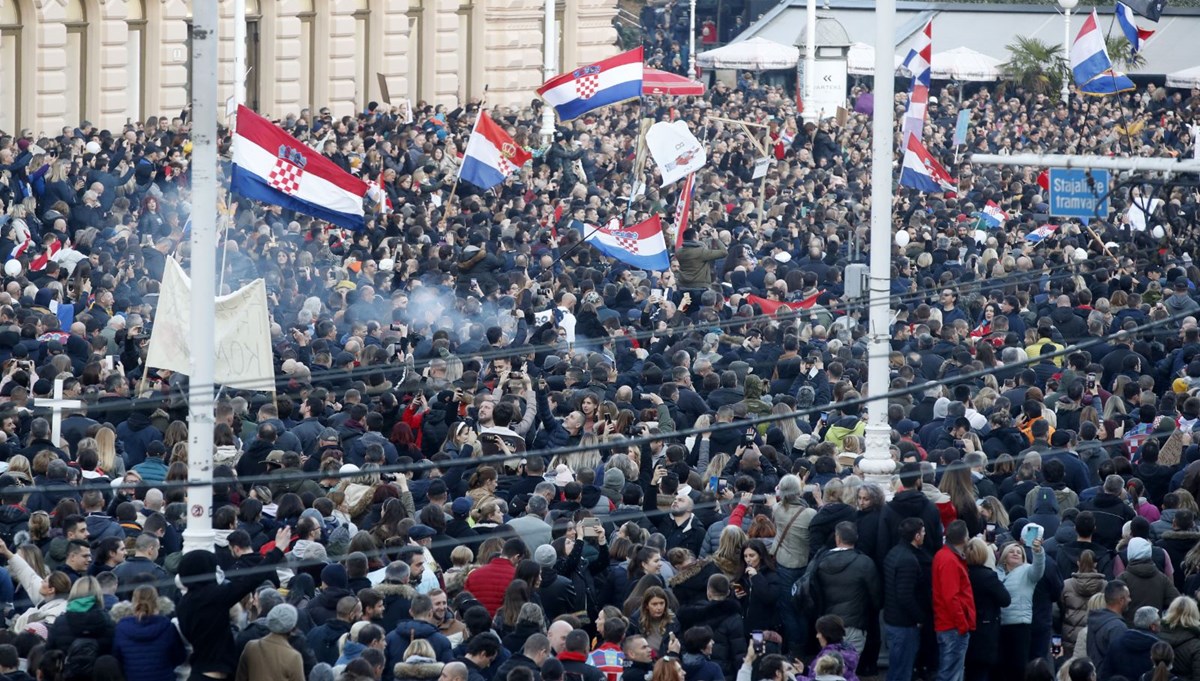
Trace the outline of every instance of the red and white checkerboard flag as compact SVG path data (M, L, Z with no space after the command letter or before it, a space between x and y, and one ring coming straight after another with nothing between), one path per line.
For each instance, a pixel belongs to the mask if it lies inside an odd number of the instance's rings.
M333 162L246 107L239 105L237 117L238 124L233 143L232 191L244 197L291 209L349 229L362 229L364 222L363 198L369 190L369 184L343 170Z

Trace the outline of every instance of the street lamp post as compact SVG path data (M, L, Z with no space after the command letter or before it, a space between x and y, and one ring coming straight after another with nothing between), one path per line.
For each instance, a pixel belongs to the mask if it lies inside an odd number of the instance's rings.
M1070 22L1071 10L1075 8L1078 4L1078 0L1057 0L1058 5L1064 10L1064 41L1063 45L1064 53L1064 64L1065 72L1063 78L1061 89L1061 99L1064 104L1069 104L1069 88L1071 79L1070 56Z
M543 66L544 81L548 81L556 75L556 34L555 19L556 5L555 0L545 0L544 9ZM544 104L542 115L542 123L540 135L543 145L547 146L552 142L555 130L555 115L553 107Z
M696 0L690 0L690 14L689 53L688 78L697 78L696 67L696 52L695 47L696 25Z

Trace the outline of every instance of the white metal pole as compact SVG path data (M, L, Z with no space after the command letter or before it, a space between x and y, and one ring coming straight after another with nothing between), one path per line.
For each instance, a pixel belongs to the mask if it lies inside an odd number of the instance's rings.
M987 154L972 154L969 159L973 163L988 165L1051 167L1091 169L1103 169L1144 172L1200 173L1200 160L1176 160L1167 158L1118 157L1057 155L1026 154L1007 155Z
M193 46L192 140L193 146L192 178L191 285L191 328L206 330L193 336L189 391L188 514L184 540L184 550L213 550L212 501L215 358L215 296L217 180L218 50L218 2L195 2L193 6L192 42Z
M243 106L246 102L246 35L247 31L246 18L246 0L233 0L234 24L234 93L236 103Z
M696 33L696 0L691 0L690 5L690 18L689 51L688 78L697 78L695 41Z
M894 43L895 0L877 0L875 12L876 54L874 99L879 103L874 112L872 135L870 259L869 264L868 371L867 384L868 397L886 396L889 384L888 358L890 349L890 258L893 240L892 207L892 174L894 154L894 109L890 104L894 98ZM865 457L860 467L870 480L881 484L886 491L895 464L890 455L890 428L887 421L888 399L871 400L867 405L867 425L865 433Z
M1061 88L1061 99L1064 104L1069 104L1069 86L1071 78L1070 61L1070 22L1071 8L1064 8L1064 62L1065 74L1064 72Z
M555 18L556 5L555 0L545 0L544 15L544 80L548 80L556 75L556 67ZM544 104L542 116L542 126L540 132L543 145L551 144L555 130L555 115L553 107Z
M806 121L816 121L820 113L813 102L815 78L816 36L816 0L807 0L806 15L806 21L805 74L803 86L805 110L802 117ZM895 40L891 38L889 44Z

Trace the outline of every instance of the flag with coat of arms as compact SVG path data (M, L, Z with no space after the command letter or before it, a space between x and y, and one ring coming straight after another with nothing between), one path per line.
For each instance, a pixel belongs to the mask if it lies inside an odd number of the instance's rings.
M548 103L554 107L561 121L568 121L602 107L641 97L644 66L643 61L643 48L639 47L593 64L582 66L570 72L558 75L545 82L536 92Z
M917 136L908 134L899 183L926 193L936 193L952 191L956 188L956 183L940 163L935 159Z
M606 225L593 229L585 240L603 254L642 270L651 271L664 271L671 267L660 217L656 215L636 225L622 226L618 218L614 218Z
M500 184L507 177L526 163L532 158L532 154L520 146L484 111L480 111L475 126L469 139L460 169L460 178L486 191Z

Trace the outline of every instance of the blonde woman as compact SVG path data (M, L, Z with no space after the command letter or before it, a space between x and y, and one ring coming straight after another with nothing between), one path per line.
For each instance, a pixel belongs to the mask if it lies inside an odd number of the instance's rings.
M717 550L712 554L712 561L731 581L741 579L745 566L743 556L743 550L749 541L749 537L741 527L727 525L721 532Z
M98 581L93 576L82 576L71 587L67 601L66 612L59 616L51 627L46 645L48 650L60 650L66 652L72 641L82 636L93 638L99 642L98 656L110 654L114 628L113 623L104 605L104 595Z
M25 485L31 485L33 481L32 467L29 459L23 455L18 454L8 458L8 468L4 473L20 479Z
M1027 562L1024 543L1013 541L1003 546L997 559L996 573L1010 595L1012 603L1001 610L1000 644L999 649L1007 652L999 661L1010 678L1019 678L1022 670L1030 658L1033 592L1044 571L1045 565L1045 553L1042 549L1042 541L1038 539L1033 542L1033 563Z
M33 606L40 605L44 599L41 589L45 578L49 573L45 567L40 550L30 544L23 544L15 553L0 539L0 556L7 559L9 572L16 585L25 592L26 597ZM28 560L34 560L36 564L31 564Z
M95 441L100 463L100 469L114 479L124 476L126 468L124 458L118 453L116 445L116 436L113 430L105 426L98 430L95 437Z
M1171 645L1175 653L1173 672L1178 677L1184 679L1193 679L1200 676L1200 611L1195 600L1188 596L1180 596L1173 600L1163 617L1158 635L1161 640Z

